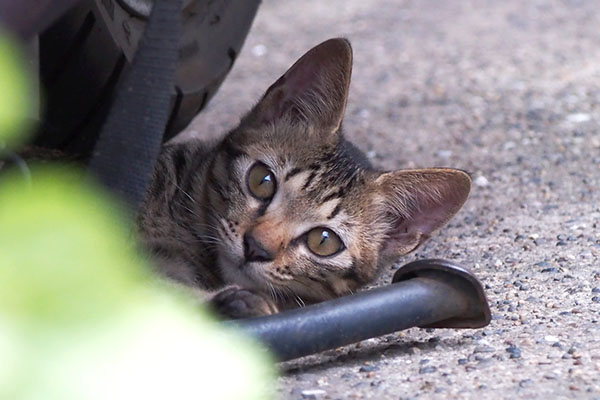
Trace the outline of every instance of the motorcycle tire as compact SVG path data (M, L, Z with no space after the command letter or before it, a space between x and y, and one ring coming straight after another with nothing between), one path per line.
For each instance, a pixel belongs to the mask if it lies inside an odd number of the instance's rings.
M129 68L150 13L153 0L83 0L39 36L39 64L43 102L40 132L35 142L37 146L56 149L85 156L92 151L100 129L109 109L120 78ZM260 0L185 0L182 15L182 34L179 44L179 61L176 73L169 119L163 139L167 140L183 129L206 105L217 90L231 68L244 42L256 13Z

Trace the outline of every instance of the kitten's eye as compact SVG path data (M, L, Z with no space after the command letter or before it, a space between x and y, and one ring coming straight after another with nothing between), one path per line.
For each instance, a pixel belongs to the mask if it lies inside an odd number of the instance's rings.
M343 248L343 244L339 236L329 229L320 227L319 228L315 228L308 232L307 239L307 244L310 250L317 255L325 257L326 256L330 256L342 250Z
M247 185L252 195L261 200L268 200L273 197L276 189L276 183L274 174L262 163L256 163L249 171L247 179Z

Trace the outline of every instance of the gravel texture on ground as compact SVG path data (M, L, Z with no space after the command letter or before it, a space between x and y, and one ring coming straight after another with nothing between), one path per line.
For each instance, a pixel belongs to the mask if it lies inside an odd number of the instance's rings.
M354 70L344 128L347 136L365 151L374 164L385 169L438 166L448 166L468 170L475 180L470 200L454 220L419 250L399 261L401 265L416 258L448 258L471 268L485 285L494 318L487 328L475 330L409 330L282 364L277 393L283 399L412 398L600 398L600 20L600 9L596 1L494 1L484 0L446 1L272 0L263 2L253 28L230 76L209 106L188 129L203 137L217 135L234 126L276 78L310 47L333 36L349 37L354 47ZM393 269L380 278L381 285L390 281Z

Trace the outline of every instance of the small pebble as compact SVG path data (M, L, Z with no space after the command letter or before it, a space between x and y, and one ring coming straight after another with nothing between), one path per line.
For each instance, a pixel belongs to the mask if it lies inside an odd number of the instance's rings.
M360 367L359 372L371 372L379 370L379 367L378 367L374 365L366 365Z
M433 373L437 371L437 368L433 366L427 366L420 369L419 370L419 374L422 374Z
M582 354L576 351L572 353L571 352L571 357L575 359L578 359L582 357Z
M548 335L544 337L544 340L549 343L554 343L559 341L559 338L555 336L549 335Z
M524 379L519 382L519 386L522 388L525 388L533 386L533 381L530 379Z
M483 187L485 187L489 185L489 182L487 178L483 176L478 176L473 182L476 186Z
M551 264L547 261L542 261L537 263L536 263L533 265L540 267L550 267Z
M307 390L304 390L301 392L302 398L307 399L317 399L322 396L326 395L326 391L321 389L311 389Z
M575 123L581 123L586 122L591 120L591 115L586 113L572 113L574 114L569 114L566 118L568 122Z
M572 314L568 311L563 311L559 313L559 315L564 316Z
M559 269L555 267L549 267L551 268L546 268L542 269L541 273L555 273L559 272Z
M506 348L506 351L510 354L510 358L512 359L516 359L521 358L521 351L518 347L514 346L510 346Z
M474 353L491 353L495 351L495 350L493 347L489 346L478 346L474 349Z

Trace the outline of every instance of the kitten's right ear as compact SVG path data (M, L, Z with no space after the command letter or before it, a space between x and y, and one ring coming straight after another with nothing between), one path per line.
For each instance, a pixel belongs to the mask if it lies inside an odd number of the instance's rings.
M335 132L339 129L345 108L350 81L352 65L352 50L350 44L346 39L337 38L328 40L311 49L304 55L281 77L269 88L261 100L244 122L254 125L274 122L279 119L285 118L293 122L303 122L325 130L327 134Z

